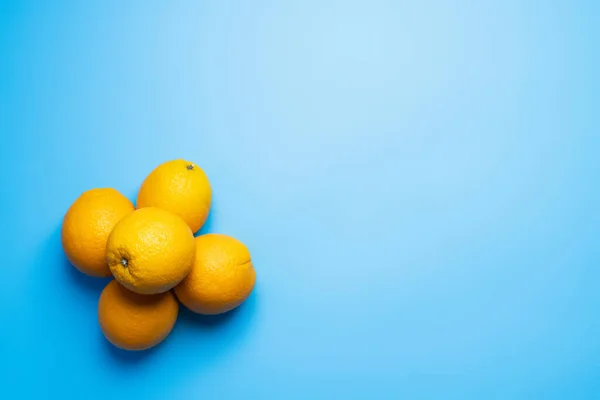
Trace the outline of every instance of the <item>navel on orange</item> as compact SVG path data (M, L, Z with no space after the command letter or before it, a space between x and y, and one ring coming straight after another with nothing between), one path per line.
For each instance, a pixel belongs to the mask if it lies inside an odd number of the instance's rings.
M146 177L141 186L137 199L137 208L156 207L167 210L181 217L189 226L194 233L200 229L207 219L210 210L212 198L212 190L207 175L197 164L180 159L166 162L158 166Z
M206 234L196 238L196 249L194 265L191 271L181 283L174 289L178 299L188 308L192 311L201 314L220 314L231 310L242 304L251 293L255 285L256 275L248 249L242 242L230 236L219 234Z
M106 255L110 269L116 280L131 291L142 294L153 294L168 291L182 280L192 268L195 252L195 242L192 232L186 223L177 215L155 207L147 207L133 212L121 220L114 228L108 239L106 250Z
M129 291L113 279L104 289L100 297L98 305L98 317L101 329L106 338L115 346L125 350L143 350L148 349L160 343L168 336L175 324L178 315L179 305L172 292L168 292L151 295L142 295Z
M61 237L63 249L68 260L79 270L88 275L99 277L111 276L110 270L106 258L106 244L110 233L117 222L134 210L133 203L115 189L107 188L97 188L83 192L69 208L63 219Z

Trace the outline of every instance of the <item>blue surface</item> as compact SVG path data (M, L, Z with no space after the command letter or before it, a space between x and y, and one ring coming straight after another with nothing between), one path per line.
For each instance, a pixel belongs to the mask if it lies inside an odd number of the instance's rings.
M0 398L39 398L59 393L78 398L234 398L555 399L600 399L600 112L599 2L595 1L296 1L0 1L0 156L3 289L0 293ZM116 350L101 337L95 308L104 281L84 277L65 262L59 239L61 219L71 202L85 189L112 186L133 199L144 176L160 162L179 157L191 159L206 169L214 188L214 207L205 231L232 234L249 245L258 274L256 291L243 308L222 318L204 320L183 311L171 336L153 351L134 355Z

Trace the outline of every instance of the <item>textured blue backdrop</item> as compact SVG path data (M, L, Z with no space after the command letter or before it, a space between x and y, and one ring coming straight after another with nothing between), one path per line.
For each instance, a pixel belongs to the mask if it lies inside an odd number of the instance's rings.
M600 395L600 82L599 1L435 0L303 1L66 1L0 0L0 87L2 270L0 298L0 398L30 398L62 393L79 398L190 398L598 399ZM244 241L251 250L258 275L256 292L241 309L223 318L201 320L184 311L169 339L153 351L134 355L115 350L101 337L96 314L97 298L105 282L83 277L64 262L59 237L61 218L72 201L87 188L111 186L133 198L144 176L160 162L179 157L189 158L204 167L214 186L214 208L205 231L229 233Z

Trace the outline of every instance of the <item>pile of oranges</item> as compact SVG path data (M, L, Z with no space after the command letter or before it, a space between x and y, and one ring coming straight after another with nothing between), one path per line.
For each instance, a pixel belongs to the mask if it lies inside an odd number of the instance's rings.
M179 312L179 302L195 313L209 315L225 313L241 305L253 290L256 278L249 251L243 243L233 237L221 234L194 235L204 224L211 208L212 192L210 183L204 171L194 163L179 159L162 163L145 178L138 194L135 208L130 200L112 188L97 188L84 192L69 208L64 217L62 227L62 245L66 256L72 265L85 274L96 277L114 277L102 291L98 305L98 320L104 336L114 345L125 350L146 350L161 343L173 329Z

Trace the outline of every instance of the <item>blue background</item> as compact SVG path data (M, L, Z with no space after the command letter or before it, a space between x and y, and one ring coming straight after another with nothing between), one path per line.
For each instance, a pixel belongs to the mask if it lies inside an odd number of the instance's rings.
M78 398L239 398L600 399L600 82L599 1L477 1L473 0L367 1L63 1L0 0L0 80L2 287L0 294L0 397L42 397L59 393ZM174 331L164 343L150 352L131 354L116 350L103 339L97 323L97 299L106 281L83 277L65 262L59 240L62 215L81 192L94 187L114 187L133 199L144 177L159 163L182 156L203 166L214 186L214 208L203 232L223 232L243 240L250 248L258 275L255 293L239 310L220 318L203 319L183 310Z

